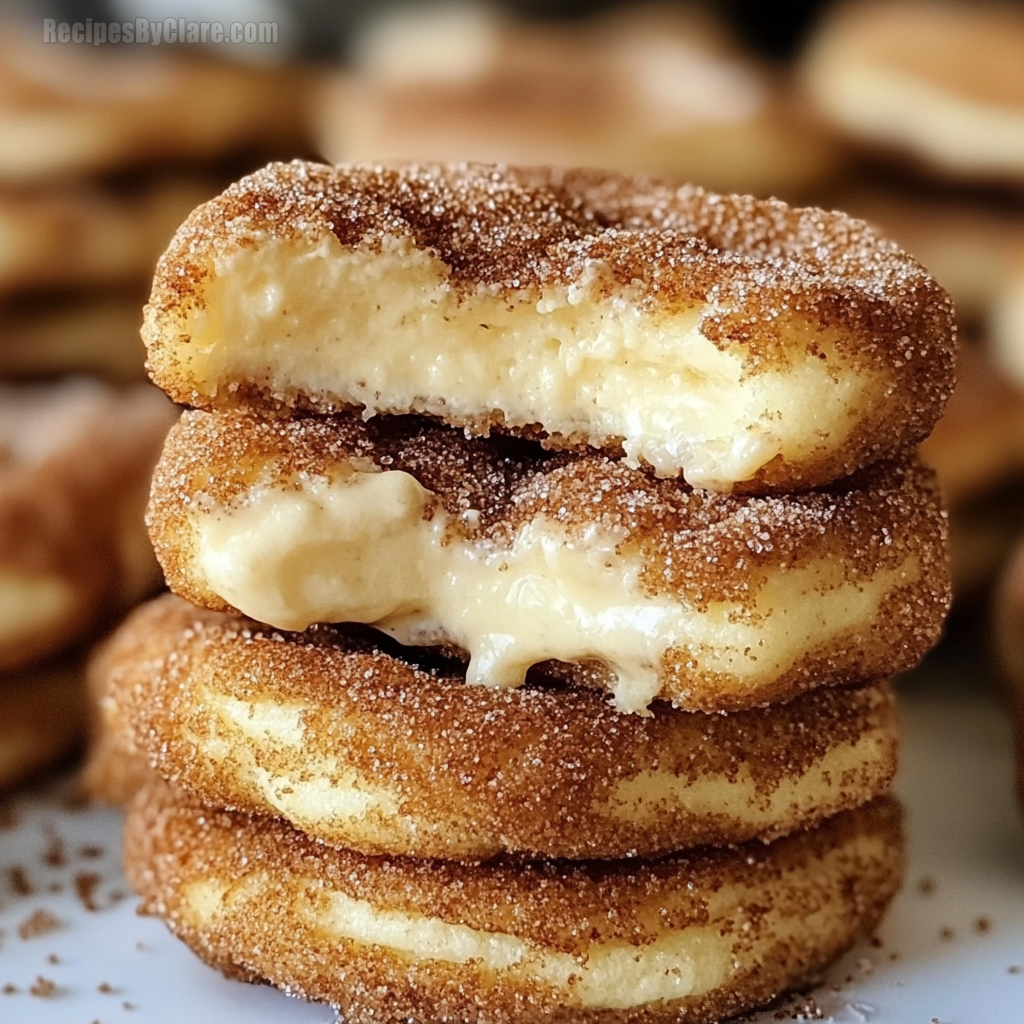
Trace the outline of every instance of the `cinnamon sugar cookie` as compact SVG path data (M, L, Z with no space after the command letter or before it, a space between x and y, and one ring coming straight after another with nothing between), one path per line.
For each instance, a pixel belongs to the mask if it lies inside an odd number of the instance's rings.
M217 409L255 402L330 412L347 406L380 413L422 412L481 434L495 428L544 436L551 447L600 447L667 477L682 473L690 484L718 490L787 491L826 483L915 444L931 430L952 387L953 333L951 301L918 263L864 224L845 216L599 172L505 169L482 165L335 168L297 162L267 166L193 213L159 263L143 332L155 381L179 402Z
M859 690L826 688L783 705L723 716L678 711L659 701L648 717L619 715L596 691L556 684L536 673L522 690L502 691L466 685L456 664L442 662L421 650L400 649L378 634L325 628L284 636L238 616L201 611L168 594L134 612L92 664L91 675L104 722L91 774L107 796L144 776L140 758L209 805L280 815L316 839L369 853L480 860L505 852L574 859L654 856L705 843L724 844L785 834L886 792L895 767L896 713L889 684L878 682Z
M887 799L832 818L817 827L767 844L756 841L732 850L699 850L654 862L464 864L369 857L321 846L277 820L208 809L166 789L154 788L137 799L127 821L125 859L128 877L143 899L143 911L157 915L202 958L235 978L268 980L294 994L335 1004L351 1024L387 1021L567 1024L709 1023L763 1004L790 987L804 983L876 925L900 883L902 847L897 806Z
M163 47L45 45L34 31L30 37L7 26L0 34L0 183L21 185L78 175L108 172L159 161L205 161L256 147L288 150L301 143L305 130L302 114L306 82L291 73L233 63Z
M174 416L173 407L155 390L142 384L122 392L92 380L73 379L54 385L0 386L0 671L19 667L88 636L155 586L157 572L142 521L148 480L161 440Z
M812 100L835 125L855 139L902 154L944 176L971 179L998 179L1024 184L1024 13L1016 3L982 2L963 3L946 0L855 0L833 6L815 33L803 58L803 77Z
M321 149L330 160L467 160L521 164L549 163L645 172L718 190L766 195L791 195L821 181L838 167L835 144L781 80L738 49L716 22L692 5L639 9L635 4L589 20L524 22L501 15L485 4L385 8L354 41L355 70L329 78L318 97L316 121Z
M138 284L149 276L156 261L184 215L217 190L212 181L180 176L163 178L144 186L121 189L86 186L0 192L0 293L8 294L19 289L86 287Z
M107 379L122 381L145 381L145 351L138 335L142 317L140 297L129 291L125 293L53 296L45 295L10 301L0 308L0 377L20 379L49 378L79 373L97 374Z
M534 442L512 438L468 439L458 430L414 417L377 417L365 423L353 415L274 420L244 414L187 412L169 435L154 480L148 523L170 588L200 606L238 609L260 621L293 631L324 620L371 623L407 644L451 644L469 653L468 680L491 686L519 686L531 665L550 659L605 667L600 683L613 691L618 708L636 712L658 697L688 709L732 710L787 698L818 685L873 679L912 666L936 640L949 602L944 519L932 477L912 460L883 463L821 491L778 497L742 497L695 491L679 480L660 480L601 455L546 451Z

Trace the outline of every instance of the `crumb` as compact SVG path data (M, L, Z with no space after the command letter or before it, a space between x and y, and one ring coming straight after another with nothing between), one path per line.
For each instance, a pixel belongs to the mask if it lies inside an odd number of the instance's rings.
M917 887L919 892L923 895L929 895L935 892L937 884L934 878L930 876L923 876L918 882Z
M104 847L97 845L87 844L79 847L77 852L79 857L83 859L97 859L103 856L105 851Z
M884 942L879 936L875 935L870 937L870 943L872 947L878 949L883 948Z
M9 869L9 886L16 896L30 896L35 892L27 872L23 866L16 866Z
M11 983L5 983L0 991L5 995L12 995L18 993L18 989L17 986Z
M21 923L18 927L18 934L23 940L33 938L59 929L63 924L51 912L45 909L38 909Z
M889 960L893 962L897 961L899 959L899 955L896 951L889 954Z
M135 1004L126 1001L122 1003L122 1008L127 1011L131 1011L135 1009Z
M951 941L955 936L954 930L948 926L943 926L939 931L939 936L942 941Z
M48 866L58 868L65 866L67 862L63 840L55 834L51 836L49 844L43 853L42 858L43 862Z
M59 964L59 957L54 953L50 953L47 957L47 963L54 965Z
M1018 965L1012 965L1007 968L1007 974L1017 974L1021 973L1022 968Z
M108 982L104 981L98 985L97 989L100 993L107 994L111 994L115 992L115 988Z
M865 974L870 974L874 969L874 963L868 958L862 958L857 961L857 966L860 971Z
M52 998L57 994L58 990L56 982L39 975L29 990L30 994L39 998Z
M128 894L123 890L119 889L115 889L109 893L109 899L111 903L117 903L122 901L127 898Z
M91 912L100 909L95 897L96 890L102 879L100 875L90 872L80 872L75 875L74 882L76 895L86 910Z
M991 921L987 916L983 915L977 918L974 924L975 930L980 934L984 934L991 930Z

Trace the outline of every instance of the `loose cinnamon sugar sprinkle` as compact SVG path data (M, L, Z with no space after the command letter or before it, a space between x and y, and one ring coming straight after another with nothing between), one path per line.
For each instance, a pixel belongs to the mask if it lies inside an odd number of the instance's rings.
M102 879L100 875L92 872L78 872L74 878L74 883L76 895L87 911L93 912L99 910L99 906L95 898L95 893Z
M36 980L29 989L30 994L39 998L51 998L58 994L58 987L55 982L42 976L38 976Z
M930 895L936 891L937 885L936 880L930 876L924 876L918 881L917 886L918 891L923 895Z
M97 989L100 993L107 994L111 994L116 991L114 987L108 982L103 982L98 985Z
M105 852L104 847L97 845L87 844L79 847L77 851L78 856L84 859L97 859L103 856Z
M991 920L986 915L981 915L976 920L974 924L975 930L977 933L982 934L989 932L992 926Z
M62 927L62 922L46 909L38 909L21 923L18 928L18 934L23 940L32 938L52 932Z
M42 856L43 863L49 867L58 868L66 866L67 860L64 844L60 837L55 834L51 836L49 843Z
M9 879L9 888L15 895L25 897L33 895L35 890L33 885L25 868L21 866L16 866L9 869L8 875Z
M950 926L943 926L939 931L939 936L942 941L952 941L955 937L955 932Z
M59 964L60 960L56 953L49 953L46 959L48 964L55 965Z
M1007 974L1017 974L1021 973L1022 969L1019 965L1012 965L1007 968Z
M19 990L17 986L11 983L5 983L0 991L5 995L12 995L17 994Z

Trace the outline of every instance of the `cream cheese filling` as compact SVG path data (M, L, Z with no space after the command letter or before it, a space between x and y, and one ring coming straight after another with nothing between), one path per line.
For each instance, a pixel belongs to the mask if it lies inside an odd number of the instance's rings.
M213 593L252 618L282 629L301 630L315 622L358 622L372 624L407 644L455 643L469 652L468 682L501 687L520 686L530 665L551 659L569 662L596 659L610 666L616 705L623 711L641 711L660 692L663 657L677 648L696 673L728 675L741 687L776 678L809 652L854 629L869 629L884 598L897 586L911 582L920 570L914 554L896 568L876 571L868 580L846 581L843 567L827 557L771 573L754 597L752 607L722 600L701 611L681 596L646 594L641 584L642 556L624 546L621 532L591 524L576 538L554 521L540 517L521 526L507 546L456 531L438 499L404 471L369 471L349 465L329 477L299 476L289 481L250 489L239 502L225 509L197 498L191 512L196 536L195 570Z
M836 350L829 333L798 325L789 328L788 365L748 372L743 346L721 348L700 333L703 318L718 311L705 302L674 313L647 313L613 277L608 264L590 260L580 279L567 286L501 296L483 287L461 297L451 287L449 269L438 258L397 237L373 253L343 248L332 233L313 244L265 237L215 260L201 308L188 308L179 327L189 340L173 347L174 371L204 396L251 380L282 400L303 392L322 401L364 407L368 414L419 412L480 422L497 412L512 426L543 425L547 431L606 444L621 440L631 466L645 460L661 475L683 474L692 485L727 491L779 455L796 462L841 444L882 383L852 369Z
M65 580L55 577L22 573L15 570L0 570L0 644L13 644L51 628L62 622L74 604L75 593Z

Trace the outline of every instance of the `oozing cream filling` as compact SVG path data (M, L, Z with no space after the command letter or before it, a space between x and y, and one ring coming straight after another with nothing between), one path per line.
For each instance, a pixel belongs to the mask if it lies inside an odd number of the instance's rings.
M846 900L834 898L850 875L853 863L870 864L890 860L880 836L857 836L818 859L782 872L756 888L726 884L708 897L709 924L664 930L646 946L594 938L582 959L503 932L482 930L415 913L381 909L336 890L326 890L315 878L289 878L290 910L329 945L351 942L417 960L464 964L548 985L578 1006L625 1009L660 1000L668 1001L704 995L757 965L770 950L792 948L793 970L812 941L836 946L853 928L845 916ZM280 891L281 881L257 870L232 884L217 878L198 879L183 886L183 910L194 928L210 927L224 914L245 914L248 904L263 901L268 887Z
M192 512L196 538L195 571L213 593L255 619L283 629L300 630L315 622L359 622L372 624L410 645L452 641L469 652L468 682L503 687L520 685L529 666L550 659L571 662L596 658L613 669L615 702L623 711L642 711L662 688L661 667L665 652L678 647L697 673L718 673L733 677L740 688L776 677L812 650L853 629L868 630L888 592L916 578L919 566L913 555L897 568L877 571L868 580L845 580L843 566L824 558L772 573L753 598L753 608L720 600L701 612L680 596L648 595L640 585L641 555L621 548L621 533L591 525L576 539L551 519L524 523L506 547L449 530L449 518L434 496L405 471L367 472L348 466L329 478L301 477L279 485L254 487L239 504L224 509L196 499Z
M0 644L13 644L50 628L61 622L73 605L75 597L73 589L61 578L27 574L12 570L0 570Z
M329 233L314 246L291 240L265 239L219 258L204 285L204 305L187 311L179 327L187 339L162 356L200 394L211 396L251 380L281 399L298 392L385 413L421 412L480 421L497 410L510 425L541 424L552 433L584 436L600 445L621 439L631 465L645 459L661 474L675 476L682 470L691 484L726 491L779 455L794 462L842 443L880 383L852 370L836 352L828 332L800 326L790 328L788 365L746 372L743 347L721 348L701 334L702 317L716 311L702 302L676 313L645 314L613 279L607 264L590 261L581 279L565 287L501 297L483 288L461 298L450 287L448 269L439 259L397 238L373 253L347 250Z

